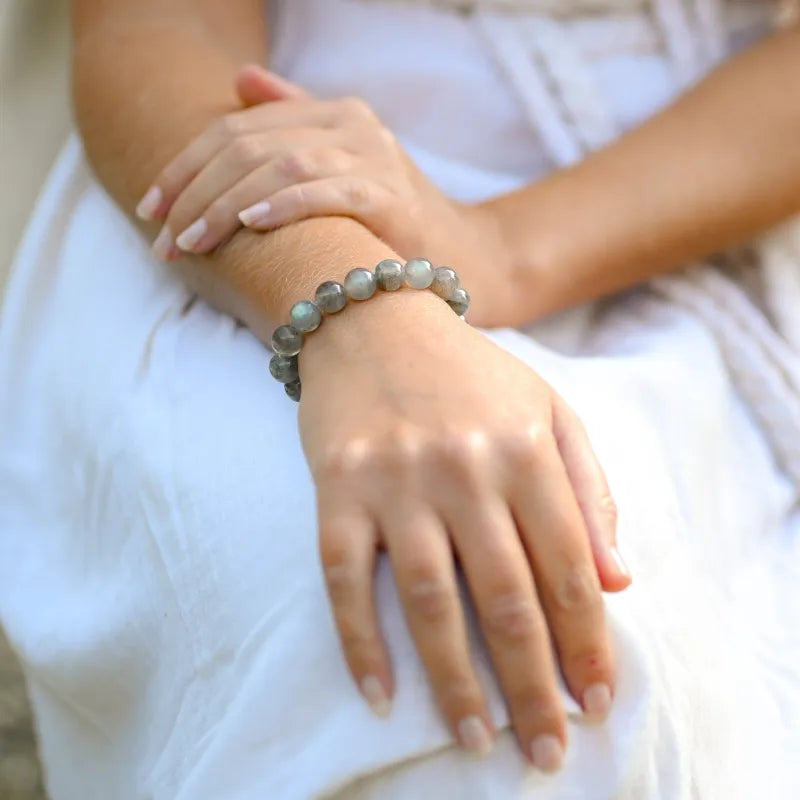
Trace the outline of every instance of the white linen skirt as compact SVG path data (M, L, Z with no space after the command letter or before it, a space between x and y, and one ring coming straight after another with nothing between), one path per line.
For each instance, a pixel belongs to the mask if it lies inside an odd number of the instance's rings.
M388 564L377 571L379 605L397 673L398 697L389 720L374 719L348 678L338 647L317 559L313 488L298 441L295 406L267 373L268 353L247 330L193 297L161 264L91 176L77 140L63 154L29 228L7 296L0 336L0 617L25 668L37 719L52 800L308 798L515 800L740 800L797 798L800 743L800 518L797 489L781 472L751 415L732 386L713 338L698 318L641 290L598 309L584 355L562 355L528 334L506 328L486 334L545 376L582 416L620 508L620 546L634 573L634 587L606 602L619 660L618 696L607 723L589 726L568 697L570 744L564 771L548 778L525 766L509 730L507 716L480 644L474 648L502 732L491 756L475 760L457 750L436 711L397 604Z

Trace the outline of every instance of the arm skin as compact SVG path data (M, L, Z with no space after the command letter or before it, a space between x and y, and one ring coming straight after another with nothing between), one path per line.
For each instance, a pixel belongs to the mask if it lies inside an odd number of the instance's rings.
M526 320L631 286L647 278L721 251L760 233L800 210L800 29L792 29L765 40L722 65L695 88L651 120L574 167L558 172L531 186L484 204L495 212L511 244L515 278L529 290L518 293L525 305L516 315Z
M132 218L136 203L160 169L215 119L241 106L234 92L235 75L246 61L266 62L266 20L259 0L73 0L74 53L74 92L77 117L90 163L107 190ZM374 263L392 254L390 249L357 222L344 218L318 218L297 223L264 235L243 229L209 258L183 259L187 278L213 303L240 317L263 339L270 334L269 321L283 320L293 302L309 295L322 280L341 277L355 264ZM401 305L411 310L430 301L405 297ZM378 305L384 308L398 302L387 295Z

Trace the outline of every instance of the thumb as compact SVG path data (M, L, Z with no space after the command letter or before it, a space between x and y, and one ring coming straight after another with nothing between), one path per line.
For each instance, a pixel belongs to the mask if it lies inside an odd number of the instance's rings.
M242 103L247 107L277 100L298 99L306 98L310 96L303 88L258 65L253 64L243 67L236 76L236 89Z

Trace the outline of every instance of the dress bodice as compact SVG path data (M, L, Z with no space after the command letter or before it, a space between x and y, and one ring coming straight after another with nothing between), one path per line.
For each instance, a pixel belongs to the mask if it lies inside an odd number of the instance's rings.
M758 0L541 0L272 0L271 17L273 67L323 97L357 95L366 98L421 166L446 192L466 200L510 190L559 166L569 164L651 115L723 57L769 30L772 3Z

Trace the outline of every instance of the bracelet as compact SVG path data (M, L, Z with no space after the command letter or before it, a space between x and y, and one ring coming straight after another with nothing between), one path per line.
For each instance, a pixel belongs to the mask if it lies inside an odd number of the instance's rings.
M463 320L470 303L469 293L459 285L459 278L453 269L445 266L434 268L428 259L416 258L403 265L396 260L388 259L380 262L373 271L359 267L350 270L342 283L335 281L325 281L317 288L314 301L302 300L294 304L290 311L290 323L279 326L273 334L271 343L274 354L268 365L272 376L283 384L287 395L298 403L302 394L298 368L298 355L302 347L305 335L317 329L323 321L323 314L330 315L340 312L345 306L348 299L362 301L371 298L377 290L396 291L405 285L417 289L430 289L445 301Z

